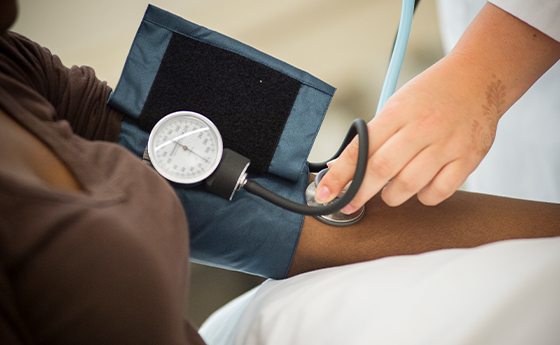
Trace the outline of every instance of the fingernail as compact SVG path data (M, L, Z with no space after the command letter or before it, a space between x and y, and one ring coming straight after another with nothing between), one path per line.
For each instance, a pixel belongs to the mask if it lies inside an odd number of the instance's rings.
M330 190L326 186L322 186L316 191L315 198L317 202L322 203L329 199L330 194Z
M350 205L346 205L345 207L341 209L341 212L348 215L354 213L355 209L351 206Z
M326 163L327 167L328 167L330 168L332 164L333 164L339 159L337 158L335 159L334 159Z

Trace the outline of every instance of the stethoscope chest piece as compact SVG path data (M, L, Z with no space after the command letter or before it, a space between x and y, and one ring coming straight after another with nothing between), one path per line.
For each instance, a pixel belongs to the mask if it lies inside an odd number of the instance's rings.
M331 214L314 216L317 219L327 224L337 226L345 226L355 224L363 218L365 211L365 207L363 206L355 212L351 214L345 214L340 211ZM318 203L315 199L315 194L316 188L319 182L322 177L329 169L324 169L319 172L316 177L314 182L310 183L307 188L305 194L307 205L312 206L322 206L323 204ZM346 188L345 188L337 198L340 198L346 192Z

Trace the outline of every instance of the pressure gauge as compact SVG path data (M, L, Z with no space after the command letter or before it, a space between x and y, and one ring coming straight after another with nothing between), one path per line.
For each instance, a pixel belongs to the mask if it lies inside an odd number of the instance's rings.
M178 111L165 116L156 124L150 134L147 149L150 161L154 168L164 177L173 182L190 185L200 183L211 175L219 165L223 152L223 144L221 136L216 126L207 118L199 113L188 111Z

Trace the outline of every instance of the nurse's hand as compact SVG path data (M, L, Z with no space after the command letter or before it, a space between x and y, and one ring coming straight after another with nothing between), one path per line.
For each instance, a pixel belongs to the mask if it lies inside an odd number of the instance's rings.
M368 125L370 142L367 172L361 188L355 198L343 211L349 213L361 206L382 189L382 198L389 206L398 206L416 194L424 205L436 205L453 194L477 166L490 148L493 142L499 117L503 114L505 88L501 81L496 79L483 86L474 76L461 72L460 66L470 64L459 57L450 57L441 61L405 85L389 99L383 109ZM330 171L323 177L316 193L318 201L329 201L352 179L356 164L358 144L355 139L330 167ZM448 73L452 66L454 73Z
M404 86L389 99L380 113L369 123L370 147L366 177L357 195L343 211L349 213L358 208L382 189L382 198L390 206L400 205L416 193L424 205L436 205L454 193L477 166L488 151L493 142L498 121L505 111L523 95L535 81L560 59L560 43L529 25L490 3L487 3L469 27L451 53ZM327 202L333 199L351 179L354 173L358 147L356 141L348 146L321 181L316 192L317 201Z

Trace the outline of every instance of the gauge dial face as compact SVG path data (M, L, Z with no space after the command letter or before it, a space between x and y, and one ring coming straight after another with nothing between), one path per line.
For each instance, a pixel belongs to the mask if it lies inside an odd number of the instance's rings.
M220 162L223 151L223 144L221 136L216 126L206 117L198 113L187 111L178 111L170 114L162 118L154 127L150 135L148 143L148 152L152 165L162 176L171 181L183 184L195 184L202 181L212 174Z

